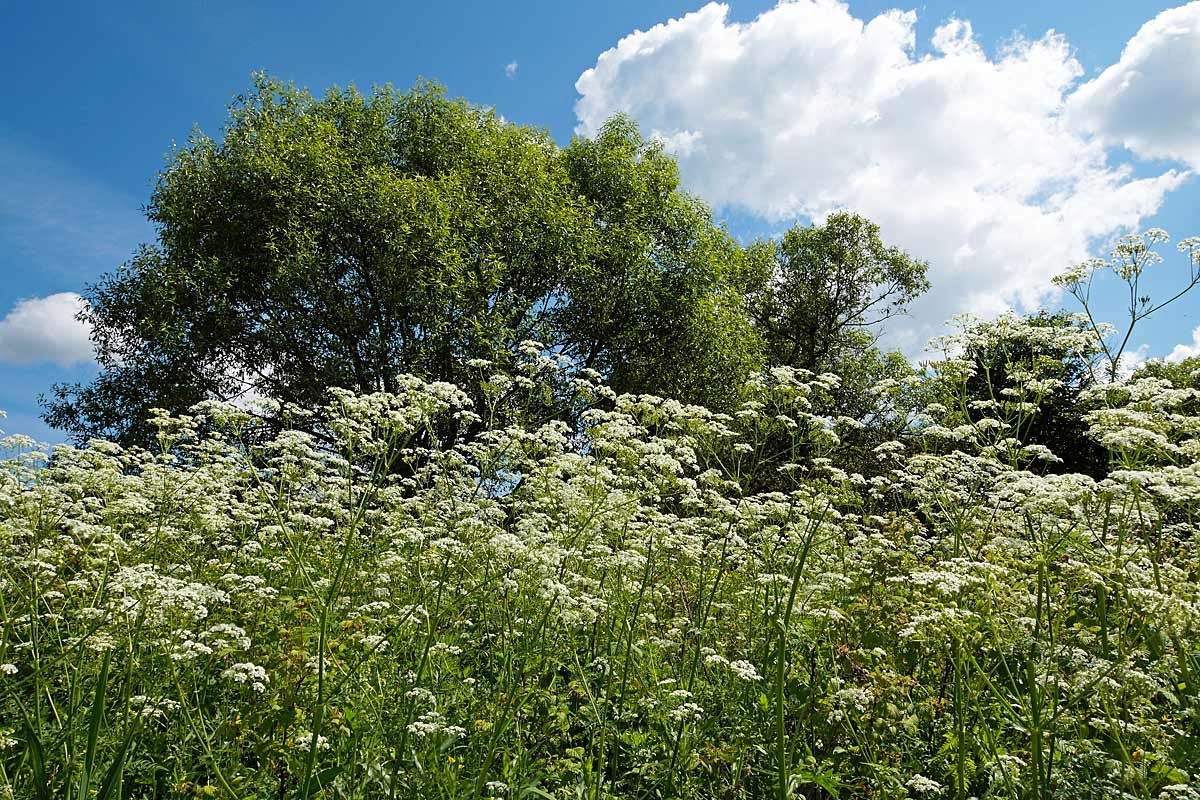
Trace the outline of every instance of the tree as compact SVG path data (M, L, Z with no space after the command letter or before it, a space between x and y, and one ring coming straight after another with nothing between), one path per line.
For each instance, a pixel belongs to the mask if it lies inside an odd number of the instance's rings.
M1153 359L1139 366L1131 375L1131 380L1149 378L1169 381L1173 388L1178 389L1200 390L1200 355L1193 355L1178 361L1168 361L1164 359ZM1179 405L1178 412L1200 416L1200 397L1194 397L1182 401Z
M1200 355L1193 355L1178 361L1168 361L1164 359L1154 359L1146 362L1137 368L1132 375L1132 379L1147 378L1156 378L1169 380L1174 388L1200 389Z
M697 198L681 192L677 162L655 141L646 141L630 118L619 115L608 121L595 139L576 138L564 153L567 172L589 203L599 235L593 257L567 277L566 289L569 299L556 314L563 350L584 366L600 370L618 392L656 393L720 409L728 408L742 380L762 365L760 340L748 317L744 298L751 287L762 282L768 269L762 247L741 248L724 229L715 225L709 208Z
M792 366L816 372L834 369L847 354L858 352L874 344L868 330L905 311L911 301L928 289L927 264L881 242L878 226L854 213L842 212L831 214L823 224L792 227L775 246L773 275L750 298L753 320L765 342L767 363Z
M830 215L823 224L791 227L780 240L767 245L765 277L746 298L755 328L763 340L766 364L837 374L840 380L816 412L855 419L863 425L842 431L841 464L851 470L872 471L871 452L874 446L897 435L902 421L887 400L873 391L873 386L911 374L913 368L900 353L882 353L876 346L878 326L901 313L929 286L926 276L927 264L882 241L878 226L856 213L840 212Z
M479 374L477 358L506 368L524 340L541 341L548 351L581 356L622 388L673 393L703 401L718 368L733 382L755 363L756 345L737 295L725 281L741 271L745 256L699 202L680 193L673 161L641 140L631 122L615 121L595 142L579 139L564 151L545 132L504 122L491 110L449 98L433 83L419 83L412 91L333 89L321 98L261 76L250 94L233 103L221 142L197 132L160 173L146 213L158 228L157 240L86 292L101 374L87 386L59 386L45 403L47 421L82 440L96 435L142 443L152 435L144 421L153 406L179 412L203 398L231 399L250 393L312 409L323 404L328 387L394 392L397 373L467 384Z

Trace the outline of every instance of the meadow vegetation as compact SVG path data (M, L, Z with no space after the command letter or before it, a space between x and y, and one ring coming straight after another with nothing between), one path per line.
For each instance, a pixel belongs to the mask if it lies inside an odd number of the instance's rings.
M745 297L749 330L767 345L711 396L714 408L637 390L682 351L654 352L643 335L604 334L596 353L642 353L609 370L585 348L525 339L495 345L496 359L456 351L452 331L414 326L412 365L446 348L453 382L425 370L386 373L387 386L323 384L321 403L295 403L265 391L230 403L193 388L111 439L87 438L49 451L11 435L0 471L0 796L23 798L731 798L1131 798L1200 800L1200 362L1123 370L1123 342L1091 317L1091 281L1102 267L1133 288L1166 238L1160 231L1122 239L1109 262L1090 262L1060 279L1085 312L962 321L937 358L918 367L878 351L862 333L872 306L897 310L924 286L920 264L883 247L865 221L847 217L795 233L775 250L776 266L808 265L741 295L707 288L686 304L686 319L727 318L713 298ZM832 265L874 291L838 316L798 278ZM133 320L142 348L110 355L112 370L150 369L152 350L181 342ZM162 289L172 272L147 250L125 276ZM1200 240L1181 242L1192 286L1200 266ZM1135 289L1129 329L1154 309ZM701 389L711 362L675 385ZM115 383L85 397L95 412ZM869 259L847 260L865 241Z

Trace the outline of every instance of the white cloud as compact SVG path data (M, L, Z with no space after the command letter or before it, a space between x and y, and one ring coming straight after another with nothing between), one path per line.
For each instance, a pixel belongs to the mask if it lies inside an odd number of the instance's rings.
M26 364L49 362L65 367L90 361L94 358L89 325L74 318L84 302L78 293L64 292L43 297L20 300L0 322L0 361L12 364Z
M1130 350L1123 353L1118 360L1118 373L1120 378L1127 379L1150 360L1148 354L1151 347L1147 344L1143 344L1134 350Z
M505 65L504 69L506 77L511 79L516 76L519 66L518 62L514 60Z
M665 150L681 158L686 158L703 147L703 133L696 131L677 131L670 133L666 133L656 130L651 133L651 137L661 142Z
M1144 25L1126 45L1118 62L1104 70L1097 78L1081 86L1071 97L1069 107L1073 119L1107 141L1123 145L1143 157L1180 160L1200 170L1200 1L1162 12Z
M1200 325L1192 330L1192 340L1190 344L1184 343L1177 344L1164 359L1169 362L1177 363L1194 356L1200 355Z
M717 206L739 207L777 221L798 218L820 219L836 208L856 209L881 225L885 239L930 262L933 290L913 307L913 317L891 331L890 342L913 352L953 312L994 314L1014 303L1032 307L1049 294L1051 276L1088 255L1097 241L1138 226L1158 209L1165 195L1191 176L1184 170L1165 170L1149 177L1135 177L1130 167L1113 165L1101 139L1072 125L1064 109L1083 72L1064 36L1051 32L1035 40L1015 38L994 55L983 51L966 20L949 20L933 32L931 54L917 54L914 12L889 11L864 22L835 0L785 1L746 24L729 21L729 6L713 2L693 13L624 37L576 81L578 132L592 135L612 112L626 111L677 155L687 187Z

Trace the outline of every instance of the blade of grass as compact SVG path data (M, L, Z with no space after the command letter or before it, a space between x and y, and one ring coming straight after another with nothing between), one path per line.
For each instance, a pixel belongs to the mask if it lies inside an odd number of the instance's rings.
M96 796L96 800L119 800L123 781L123 771L128 753L132 743L137 733L137 726L135 726L124 741L106 775Z
M88 730L84 761L84 769L79 781L77 795L80 800L86 800L88 795L98 746L100 729L103 721L107 680L111 659L111 651L106 651L102 660L90 710Z
M26 738L26 754L29 759L34 785L34 796L39 800L51 800L50 785L45 767L45 757L40 739L23 704L18 703L24 722Z

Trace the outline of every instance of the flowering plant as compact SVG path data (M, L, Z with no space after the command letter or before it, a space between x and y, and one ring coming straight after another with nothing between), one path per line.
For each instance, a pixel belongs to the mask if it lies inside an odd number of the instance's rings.
M14 436L0 474L0 790L13 797L640 797L1200 797L1200 543L1193 529L1200 496L1198 393L1150 378L1099 384L1087 397L1089 434L1113 465L1101 478L1053 470L1060 453L1024 441L1028 420L1058 385L1043 363L1011 360L989 402L966 399L976 364L952 354L893 390L933 397L905 438L876 446L869 471L842 459L842 433L857 423L813 412L838 378L779 368L749 382L733 415L645 395L616 395L589 373L569 371L530 342L522 370L496 375L481 361L482 392L400 376L395 393L332 392L321 437L287 430L264 442L245 437L246 411L208 402L184 416L157 415L157 447L147 450L101 442L43 452ZM965 346L1021 336L1087 356L1087 331L1008 318L963 329ZM574 420L517 424L496 408L510 387L573 393Z

